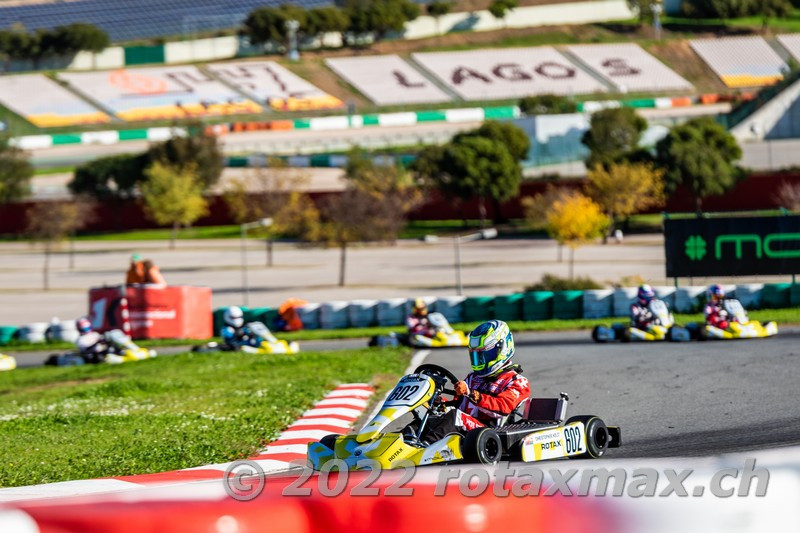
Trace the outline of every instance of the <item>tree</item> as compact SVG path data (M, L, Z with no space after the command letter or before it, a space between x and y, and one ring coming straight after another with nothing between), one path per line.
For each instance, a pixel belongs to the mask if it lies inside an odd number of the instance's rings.
M666 191L672 194L680 184L686 186L694 195L696 210L698 214L702 212L702 199L710 195L720 195L732 188L743 174L735 163L742 157L742 152L735 138L726 131L724 127L708 117L694 119L670 129L669 133L656 144L657 165L665 171Z
M441 17L451 12L454 5L450 2L439 0L435 0L426 6L427 15L434 17L436 21L437 30L437 34L441 34L440 23Z
M665 200L663 169L654 169L652 164L615 163L610 165L607 169L597 164L588 174L587 195L600 206L608 217L610 222L609 233L613 231L617 219L624 218L649 208L661 205Z
M101 158L81 164L76 168L72 179L67 186L74 195L85 195L100 202L115 204L114 214L117 227L121 226L121 207L124 202L134 197L138 190L138 186L145 178L144 172L148 164L148 157L144 154L121 154Z
M93 25L84 23L75 23L68 25L55 28L50 34L50 39L55 49L59 55L71 54L81 51L88 51L96 53L100 52L109 46L110 41L107 33L101 29Z
M477 197L482 222L486 219L485 200L504 201L514 197L518 192L521 179L521 166L502 141L477 135L463 135L452 141L440 149L424 150L420 155L420 159L414 167L420 180L425 184L439 190L445 194L465 200Z
M716 18L724 21L733 18L743 17L751 14L756 0L685 0L682 5L682 9L685 15L692 18Z
M188 127L187 135L174 135L171 139L151 145L147 152L150 163L160 162L166 165L176 167L179 171L190 167L196 171L204 192L217 183L224 168L224 158L216 137L208 133L198 124L194 124Z
M650 23L653 19L653 13L652 6L655 0L626 0L628 6L637 16L639 23Z
M409 0L344 0L344 9L350 22L347 30L355 36L373 35L376 41L382 40L390 32L401 33L404 29L406 22L413 20L419 16L419 6Z
M0 204L15 202L26 198L30 193L30 181L34 172L27 155L24 151L10 144L8 137L0 137Z
M557 201L563 199L572 192L564 187L557 187L550 184L544 193L540 193L532 197L526 197L522 198L521 202L524 212L525 223L531 228L538 231L547 230L548 220L548 215L552 205ZM562 253L563 245L559 242L557 262L562 262Z
M638 146L642 134L647 128L647 121L636 113L633 108L608 108L596 112L591 116L590 129L583 135L582 142L591 152L585 164L590 168L598 164L605 165L633 159L641 158Z
M181 225L188 226L208 213L207 202L203 196L204 187L197 172L191 166L177 167L172 167L160 162L156 162L146 170L147 181L141 184L142 198L148 217L159 225L171 225L172 229L169 248L174 249L178 230Z
M785 182L782 183L774 197L775 202L781 207L796 213L800 212L800 183Z
M232 180L223 197L234 220L239 224L270 217L272 221L272 225L254 230L265 236L267 249L267 267L273 266L273 244L275 239L281 237L291 237L306 241L314 241L318 239L319 227L319 213L309 196L295 189L307 182L307 177L303 175L287 176L283 171L287 170L281 160L273 160L266 169L258 169L246 180Z
M389 213L398 213L403 216L419 205L422 200L422 193L414 182L413 176L400 165L378 165L372 159L364 157L358 149L354 149L348 155L348 163L345 169L345 176L355 188L368 194L383 204Z
M494 202L496 216L500 217L499 204L513 197L518 193L522 174L520 161L526 157L531 144L525 132L510 123L488 121L477 129L458 134L443 147L435 146L425 148L414 163L412 169L421 183L461 199L478 198L482 222L486 217L485 200Z
M558 95L546 95L531 96L522 98L519 103L520 111L527 115L563 114L576 113L578 108L577 104L573 99Z
M566 244L570 249L569 278L574 279L574 250L589 241L599 237L604 233L610 222L607 216L602 213L601 207L588 197L578 192L572 192L555 201L549 210L547 216L547 233L560 244Z
M27 234L35 240L41 241L44 245L43 284L44 291L50 289L50 256L54 247L85 225L88 218L90 207L88 203L77 201L71 202L39 202L27 211Z
M353 242L386 241L395 240L405 221L403 211L395 204L383 201L368 192L352 185L339 195L332 195L324 199L321 206L322 222L320 240L340 248L339 286L344 286L346 282L346 258L348 246Z
M308 31L308 14L303 8L290 4L283 4L279 8L266 6L257 8L250 12L243 24L241 31L243 35L247 36L252 44L263 44L272 43L282 46L287 46L288 32L286 24L289 20L296 20L299 24L297 33L299 38L306 35Z
M329 6L311 9L308 13L307 18L307 31L308 35L317 37L321 41L325 33L338 33L343 34L347 29L349 25L349 20L345 11L334 6Z
M498 20L503 20L505 25L507 13L518 6L517 0L493 0L488 9L491 14Z
M759 0L761 1L754 5L756 12L752 13L755 15L760 15L762 18L762 31L766 31L770 17L771 18L780 19L788 16L792 13L793 9L792 3L788 0Z

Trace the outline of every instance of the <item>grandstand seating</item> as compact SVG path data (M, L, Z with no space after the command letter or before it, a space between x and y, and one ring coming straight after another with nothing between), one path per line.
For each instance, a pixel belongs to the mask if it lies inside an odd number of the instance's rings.
M626 44L596 44L568 46L567 50L574 56L592 69L622 92L649 91L692 90L692 85L675 72L648 53L636 44L628 43Z
M5 6L0 5L0 27L9 27L15 23L21 23L28 29L48 28L78 22L91 23L105 30L113 41L133 40L231 28L236 27L254 8L269 5L276 7L285 2L280 0L74 0L73 1ZM292 3L308 8L333 4L332 0L296 0Z
M242 62L214 64L205 67L220 79L260 102L265 103L275 110L292 111L335 109L345 107L342 101L326 93L275 62L268 61Z
M38 127L54 127L78 125L107 123L111 121L108 115L99 111L49 78L41 74L6 76L0 77L0 101L5 106Z
M771 85L783 79L784 73L788 71L788 66L762 37L728 37L722 38L690 41L691 48L700 56L728 87L755 87Z
M608 90L603 84L572 63L553 48L544 47L506 49L490 49L458 52L418 53L412 54L413 59L424 67L465 100L496 100L540 94L589 94Z
M355 87L376 104L381 105L446 102L451 99L447 94L397 55L380 55L376 56L345 57L326 59L327 66Z
M115 71L60 74L60 78L70 83L73 89L80 91L122 119L128 121L181 118L261 112L261 107L254 102L241 96L221 82L192 66L173 66L130 70L120 69Z
M800 61L800 34L787 34L777 36L777 38L780 43L791 55L795 60Z

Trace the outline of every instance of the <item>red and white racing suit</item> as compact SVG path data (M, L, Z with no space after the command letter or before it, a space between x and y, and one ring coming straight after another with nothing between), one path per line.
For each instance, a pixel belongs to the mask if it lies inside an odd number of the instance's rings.
M476 390L481 394L477 404L467 397L456 397L455 401L459 402L458 409L452 409L446 415L434 420L429 420L423 437L430 443L434 442L453 432L465 434L469 431L478 427L496 425L497 421L513 412L521 402L530 396L530 387L528 379L512 367L495 376L487 377L481 377L473 373L469 374L465 380L471 391Z
M414 315L412 314L407 318L406 323L409 334L414 335L419 334L428 337L434 337L436 333L435 329L431 327L430 321L428 320L427 316Z
M730 325L728 313L724 310L723 301L717 302L709 302L705 308L705 319L707 324L723 329L727 329Z
M631 326L646 331L653 325L655 318L653 314L647 306L643 306L637 303L633 303L631 306L630 317L631 315Z

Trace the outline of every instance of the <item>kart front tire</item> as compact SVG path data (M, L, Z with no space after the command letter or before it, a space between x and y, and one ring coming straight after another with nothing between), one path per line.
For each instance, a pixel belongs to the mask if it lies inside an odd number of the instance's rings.
M599 334L601 326L595 326L592 331L592 332L591 336L593 341L597 343L602 343L606 341L602 339L600 339Z
M324 446L331 450L335 450L335 440L341 435L335 434L330 434L323 437L319 442Z
M502 442L497 432L490 428L483 427L472 430L465 436L462 446L462 454L466 462L470 463L489 464L495 464L502 458L503 452L503 447Z
M625 327L620 330L620 341L624 343L626 343L631 342L631 331L630 327Z
M607 427L603 420L595 416L584 415L572 417L566 421L565 426L575 422L582 422L584 426L585 437L587 450L582 454L571 457L573 458L598 458L603 456L608 447L610 440L610 435Z

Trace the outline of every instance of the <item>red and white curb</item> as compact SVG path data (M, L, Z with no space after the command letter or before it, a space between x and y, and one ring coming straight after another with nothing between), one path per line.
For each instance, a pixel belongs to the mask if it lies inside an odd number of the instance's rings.
M302 415L256 456L251 458L267 473L283 471L291 468L291 461L306 459L306 445L331 433L343 434L348 431L367 406L370 397L374 391L369 385L356 383L340 385ZM9 502L48 498L69 497L122 491L160 484L170 484L222 479L231 462L160 473L125 476L103 479L81 480L30 486L0 489L0 502Z

